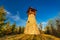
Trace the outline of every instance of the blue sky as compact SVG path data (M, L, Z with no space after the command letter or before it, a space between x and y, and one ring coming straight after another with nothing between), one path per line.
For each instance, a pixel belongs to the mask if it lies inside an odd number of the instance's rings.
M41 21L43 24L44 25L45 25L49 19L56 17L59 13L60 11L60 0L0 0L0 6L2 6L3 5L5 9L5 10L7 13L7 17L11 24L14 24L12 23L16 22L16 25L19 26L20 25L21 26L25 26L26 22L28 17L26 11L27 13L27 11L30 6L36 9L37 9L36 16L36 20L38 25Z

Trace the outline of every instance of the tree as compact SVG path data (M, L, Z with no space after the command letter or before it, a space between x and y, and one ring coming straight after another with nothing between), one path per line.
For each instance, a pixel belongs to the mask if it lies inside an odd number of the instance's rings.
M16 23L15 23L11 26L11 30L13 34L16 26Z
M57 35L56 36L60 37L60 20L56 20L57 31Z
M41 34L42 32L42 23L40 23L39 28Z
M4 26L6 19L6 13L4 11L4 7L0 7L0 36L3 35L2 30L4 29L2 29Z
M11 32L11 30L10 21L8 21L5 27L5 34L10 34Z
M40 23L39 28L41 31L42 29L42 23Z
M4 12L4 8L2 7L0 7L0 29L5 23L6 17L6 13Z
M45 32L46 34L50 34L49 26L46 26L45 28Z
M55 30L53 24L53 20L49 20L47 25L46 28L47 29L46 32L47 30L49 34L54 34L55 32Z
M59 33L60 31L60 21L58 20L56 20L57 30Z
M47 25L46 28L45 33L56 36L57 34L57 33L54 23L56 23L52 21L54 20L49 20Z
M51 25L51 33L52 35L56 35L56 30L52 24Z
M22 25L21 29L21 33L24 33L24 27Z
M50 19L48 22L47 26L49 27L48 30L49 28L49 33L52 34L53 34L52 30L53 32L53 23L52 25L53 21Z
M21 33L21 26L19 26L19 33Z

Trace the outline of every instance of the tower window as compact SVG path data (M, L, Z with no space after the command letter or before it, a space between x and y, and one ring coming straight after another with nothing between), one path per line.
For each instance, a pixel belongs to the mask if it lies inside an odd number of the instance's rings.
M29 20L28 23L30 22Z

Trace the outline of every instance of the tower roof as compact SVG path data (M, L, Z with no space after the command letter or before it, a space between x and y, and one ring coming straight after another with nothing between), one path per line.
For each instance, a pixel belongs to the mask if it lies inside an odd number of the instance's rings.
M29 7L27 12L27 14L30 10L34 12L37 11L37 10L31 7Z

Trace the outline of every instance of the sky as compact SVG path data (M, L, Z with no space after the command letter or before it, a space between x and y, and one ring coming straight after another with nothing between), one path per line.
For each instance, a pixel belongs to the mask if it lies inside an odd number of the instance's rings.
M27 11L29 7L35 8L37 10L36 15L36 20L37 24L40 24L42 21L43 26L45 26L48 20L53 18L57 16L59 14L60 10L60 0L0 0L0 6L4 6L4 9L6 13L7 11L7 16L6 16L12 25L15 21L16 23L16 25L19 26L25 26L26 25L27 17L28 19Z

